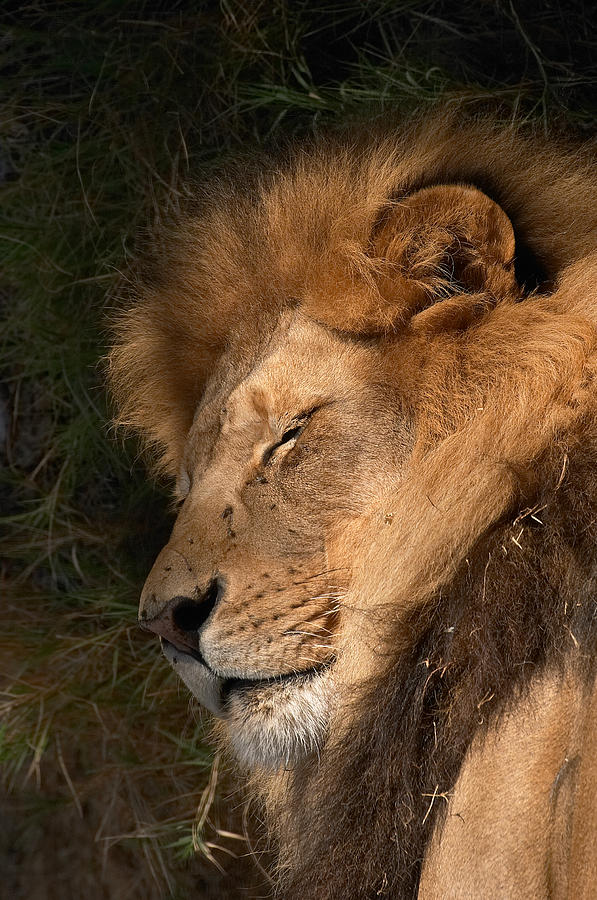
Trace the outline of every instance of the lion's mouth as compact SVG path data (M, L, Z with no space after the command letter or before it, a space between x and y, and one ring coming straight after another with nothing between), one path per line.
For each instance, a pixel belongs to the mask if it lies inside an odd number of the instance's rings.
M318 751L326 737L331 710L334 705L334 659L301 671L265 677L222 678L212 671L198 653L183 651L162 638L163 653L187 687L202 705L225 721L228 740L238 759L250 767L258 766L273 769L289 765L312 751Z
M322 664L314 666L308 669L266 677L248 678L234 678L226 679L222 686L222 696L225 704L233 693L261 692L269 689L274 690L288 686L305 684L310 680L322 674L331 667L333 661L328 661Z
M254 699L268 697L274 698L277 694L286 693L294 688L301 688L331 668L333 659L304 670L270 676L224 678L220 676L207 665L199 653L191 649L185 651L161 637L162 650L167 659L200 703L218 716L226 718L233 699L250 702Z

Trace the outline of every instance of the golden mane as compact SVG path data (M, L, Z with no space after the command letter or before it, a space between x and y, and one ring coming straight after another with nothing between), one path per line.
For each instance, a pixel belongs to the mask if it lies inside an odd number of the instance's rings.
M295 150L279 165L224 175L195 200L195 208L162 230L133 287L130 307L114 323L115 344L110 359L111 383L119 411L119 423L136 429L156 452L165 471L176 472L183 441L209 374L236 334L264 332L285 305L298 303L317 319L345 330L369 326L362 309L385 305L375 284L380 262L370 252L371 235L396 203L422 186L458 183L477 185L502 207L515 225L520 276L532 286L556 282L565 268L591 254L597 222L597 179L590 154L530 135L514 124L504 129L490 120L460 121L454 112L420 120L390 133L376 125L372 133L350 133ZM435 277L434 290L442 296L441 271ZM384 324L393 329L396 320L390 317Z

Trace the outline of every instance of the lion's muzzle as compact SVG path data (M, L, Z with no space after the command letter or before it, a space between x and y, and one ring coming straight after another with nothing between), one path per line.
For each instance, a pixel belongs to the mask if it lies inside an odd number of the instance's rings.
M165 656L187 687L199 702L203 706L215 715L221 717L225 714L222 701L224 681L216 675L202 662L197 657L186 652L180 652L177 647L166 640L162 640L162 649Z
M205 592L201 593L196 587L191 596L178 595L163 602L154 594L149 594L145 603L145 591L141 603L139 617L143 627L153 632L184 652L198 655L200 631L215 607L222 592L221 582L217 579L213 579ZM148 617L147 605L159 610L153 617Z
M200 653L199 644L201 631L222 596L224 589L223 580L216 577L211 580L204 591L200 590L187 562L178 551L166 547L159 556L146 582L142 593L139 612L139 619L142 626L160 637L164 655L200 703L216 715L222 715L221 690L223 682L206 664Z

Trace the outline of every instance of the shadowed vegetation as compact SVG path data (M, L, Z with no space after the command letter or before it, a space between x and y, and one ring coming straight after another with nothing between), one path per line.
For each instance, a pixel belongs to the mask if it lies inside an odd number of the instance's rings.
M0 182L1 327L0 334L0 512L3 532L0 577L4 613L0 633L4 687L0 744L8 827L2 845L11 897L33 896L31 885L46 879L46 897L162 897L171 895L226 896L209 856L229 865L214 843L245 854L246 844L225 834L229 814L209 808L214 784L203 724L161 658L157 646L136 628L136 605L142 581L172 522L168 495L150 483L133 447L110 432L101 361L106 351L106 317L126 290L126 275L144 230L155 227L186 193L185 182L201 180L228 155L340 122L368 111L406 111L445 99L499 102L505 116L518 115L590 131L594 123L597 74L597 35L590 6L579 2L549 4L371 0L169 3L68 1L3 4L0 16Z

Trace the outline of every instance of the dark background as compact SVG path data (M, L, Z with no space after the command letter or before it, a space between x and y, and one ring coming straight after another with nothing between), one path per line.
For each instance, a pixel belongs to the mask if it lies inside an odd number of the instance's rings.
M266 896L268 887L247 855L243 799L222 764L214 771L203 720L160 659L158 648L136 628L136 601L145 573L172 523L167 487L151 484L134 443L112 433L104 382L107 318L126 292L126 278L144 230L155 226L189 194L188 183L203 179L228 156L367 115L431 107L438 100L499 105L500 116L532 119L543 128L565 128L592 140L595 131L597 39L592 3L351 0L332 2L89 2L3 3L0 12L0 313L0 525L2 529L0 651L4 690L1 701L0 758L4 780L0 836L0 894L13 898L129 898ZM259 848L258 824L250 827Z

